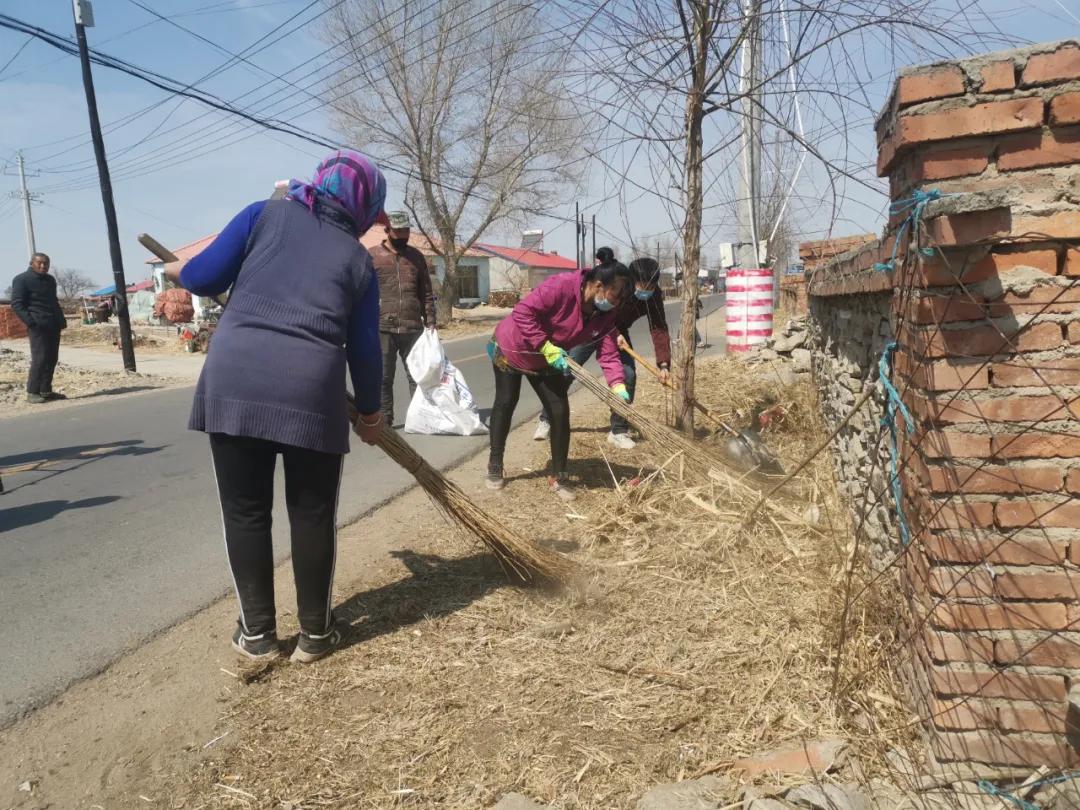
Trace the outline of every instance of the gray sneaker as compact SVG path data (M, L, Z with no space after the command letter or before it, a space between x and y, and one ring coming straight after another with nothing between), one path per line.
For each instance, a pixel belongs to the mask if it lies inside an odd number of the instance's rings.
M544 420L538 420L537 426L533 435L533 440L538 441L543 441L548 440L550 433L550 424Z
M248 636L243 633L242 629L239 625L233 635L231 646L238 654L250 660L257 661L265 661L275 659L280 656L280 650L276 632L270 632L255 636Z
M46 398L36 393L28 393L26 399L27 402L31 404L42 404L47 402Z
M299 635L297 645L291 656L290 661L301 663L310 663L318 660L330 654L340 643L342 636L340 631L333 624L329 631L321 635L315 635L309 634L302 630Z

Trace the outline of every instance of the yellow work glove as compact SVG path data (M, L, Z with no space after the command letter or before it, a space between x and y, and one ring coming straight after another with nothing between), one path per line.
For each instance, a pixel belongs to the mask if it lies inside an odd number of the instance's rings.
M629 403L631 398L626 386L624 383L618 383L610 387L612 392L619 396L624 402Z
M546 341L541 347L541 352L548 364L557 370L563 372L568 371L568 366L566 362L567 353L561 348L555 345L550 341Z

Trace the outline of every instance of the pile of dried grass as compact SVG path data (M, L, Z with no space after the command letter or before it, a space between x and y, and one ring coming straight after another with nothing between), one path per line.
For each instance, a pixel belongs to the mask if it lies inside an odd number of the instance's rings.
M666 452L655 453L647 441L632 455L609 456L604 438L607 409L597 405L575 414L574 467L586 490L568 515L544 490L543 477L513 479L510 492L483 505L531 537L576 534L579 558L598 571L586 593L553 599L497 586L499 571L479 557L419 555L405 561L413 576L386 571L375 588L350 599L344 614L363 641L310 668L287 667L250 686L222 723L236 746L164 790L172 807L275 807L289 801L299 806L484 808L512 789L559 808L627 808L650 786L711 772L723 774L736 758L806 739L842 735L862 750L875 751L884 743L876 729L904 725L898 707L866 696L889 693L889 625L865 603L848 628L847 661L868 674L840 703L830 693L850 533L825 455L811 462L796 484L806 505L818 508L820 521L761 520L744 527L740 516L755 495L717 480L682 482ZM745 414L770 394L785 407L786 419L768 438L788 464L822 435L811 390L764 386L736 362L705 363L697 393L709 405ZM405 530L411 543L426 535L440 555L453 548L429 515L419 515ZM661 408L661 395L655 386L642 386L640 407ZM546 448L534 448L534 468L546 461Z

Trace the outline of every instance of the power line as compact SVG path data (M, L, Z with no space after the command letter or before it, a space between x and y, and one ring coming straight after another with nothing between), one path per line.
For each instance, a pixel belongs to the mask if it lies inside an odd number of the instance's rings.
M196 147L191 143L191 138L185 135L181 135L135 159L137 162L153 164L157 155L168 154L171 160L170 165L179 165L180 161L174 160L175 156L171 151L176 145L183 144L188 155L194 152ZM307 91L319 84L322 78L316 78L304 87L280 98L275 98L281 91L273 91L264 94L247 108L250 112L257 103L263 105L254 110L255 114L264 114L273 108L296 96L302 91ZM240 122L230 122L226 126L234 131L229 133L205 132L195 137L196 144L213 144L216 139L227 137L252 129L252 125L245 125ZM347 53L332 60L327 64L309 71L298 79L300 81L329 69L330 65L348 58ZM315 96L315 106L298 114L305 115L336 102L336 98L329 102L322 102ZM433 0L427 8L421 8L412 14L405 20L406 24L424 12L433 9L440 0ZM207 111L182 126L189 128L213 114L213 111ZM306 102L302 101L276 113L282 115L295 111ZM292 73L317 59L318 55L308 59L286 73ZM254 88L231 100L232 104L262 88ZM356 47L361 48L375 41L378 36L374 35ZM409 49L409 51L422 48L426 40L422 39ZM121 166L121 172L125 169L130 171L136 168L136 164L130 163ZM128 149L134 148L150 139L149 135ZM349 40L345 38L332 47L338 47ZM340 82L328 90L339 88L345 82ZM386 20L385 15L376 19L375 23ZM378 50L384 50L394 43L390 42ZM470 20L483 14L483 10L472 16ZM358 60L354 60L346 67L356 64ZM469 0L463 0L459 7ZM216 143L210 148L217 148ZM230 142L235 143L243 138ZM340 5L340 0L335 6ZM76 185L81 181L75 181Z
M0 75L2 75L7 69L18 57L27 46L33 41L34 37L33 36L29 36L15 52L13 56L0 68Z
M233 132L219 132L211 131L195 138L194 145L189 137L182 135L127 163L120 165L118 174L128 178L144 175L168 166L175 166L220 148L224 145L233 145L257 133L252 131L257 125L234 122L226 125ZM319 109L337 103L343 96L333 96L327 101L321 101L316 96L314 105L295 113L292 117L306 116ZM57 190L77 190L92 185L92 177L84 180L78 180L54 187ZM264 112L297 95L297 91L262 106L254 114ZM458 22L453 28L462 27L494 7L494 3L489 7L481 9L464 20ZM437 5L440 0L435 0L427 7L414 12L405 20L406 24ZM291 114L307 102L301 101L277 112L277 116ZM422 39L405 50L405 54L424 48L426 41ZM479 30L485 30L512 16L509 12L501 18L497 18ZM345 79L327 89L328 94L348 83L350 79ZM172 149L182 143L185 149L180 160ZM375 41L378 35L374 35L356 47L361 48ZM189 126L211 114L206 112L184 125ZM325 66L309 72L306 76L315 75L329 66ZM316 85L321 79L316 79L303 88L307 90ZM460 44L471 36L466 35L450 45ZM159 155L168 157L168 163L157 162ZM396 43L389 42L375 52L385 50ZM348 55L332 60L329 65L348 57ZM223 144L223 139L235 136L239 136ZM375 21L385 21L389 15L384 15ZM271 93L263 99L271 98L277 93ZM352 64L357 64L360 60L354 59ZM405 68L418 63L418 59ZM143 167L148 171L140 172ZM456 9L465 4L465 0ZM483 52L483 47L476 52Z
M160 100L111 122L105 126L104 130L110 132L123 125L127 124L150 111L166 103L174 97L171 93L167 98ZM321 0L312 0L307 6L291 16L241 51L242 54L248 52L318 4ZM190 89L229 69L236 60L231 58L186 86ZM85 138L90 134L88 130L81 133L31 147L31 150L41 149L50 146ZM322 15L318 15L310 20L286 32L276 39L268 43L251 54L259 53L282 39L295 33L303 27ZM69 150L65 149L61 152L50 154L38 160L47 161L60 154L64 154ZM156 20L130 30L126 33L154 24ZM96 55L97 51L90 51Z
M281 132L330 149L337 149L339 145L315 133L277 121L260 119L244 111L231 107L228 103L206 93L194 92L186 85L176 88L180 82L156 72L144 69L123 60L100 53L93 53L88 56L94 63L122 72L158 87L201 102L207 105L243 118L269 130ZM52 46L69 53L73 47L59 36L6 15L0 14L0 27L30 34ZM412 169L400 167L388 161L380 161L380 167L409 179L419 180L448 191L488 202L492 200L474 192L470 192L419 174ZM568 222L569 218L534 209L525 209L525 212Z

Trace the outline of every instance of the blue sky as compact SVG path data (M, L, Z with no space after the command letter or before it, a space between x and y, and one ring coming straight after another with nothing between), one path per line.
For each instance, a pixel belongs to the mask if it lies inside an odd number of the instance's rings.
M275 180L309 175L323 150L285 135L267 133L113 71L94 66L95 81L113 177L125 266L129 281L146 277L145 253L134 237L147 231L172 248L214 232L247 202L268 196ZM96 178L78 60L40 42L0 29L0 68L0 99L4 123L0 135L0 257L2 281L24 268L26 251L21 208L7 194L17 188L14 161L16 150L24 150L31 189L40 193L43 201L33 208L38 249L49 253L57 266L80 268L102 284L111 279L103 213ZM96 27L87 32L92 47L185 82L194 82L229 59L221 51L155 18L127 0L99 0L95 5ZM306 7L305 0L140 0L145 4L235 53ZM238 64L198 86L216 95L260 108L259 98L287 88L268 74L281 74L321 53L322 44L305 30L250 57L258 67ZM979 5L1020 43L1080 36L1079 0L983 0ZM66 1L0 0L2 12L66 36L73 30L70 7ZM837 234L877 228L885 199L869 191L855 191L833 228ZM285 117L308 130L332 135L331 126L316 103L303 94L264 112ZM655 204L643 199L628 209L631 232L655 232L667 218ZM530 223L548 231L547 248L573 254L573 228L555 219ZM626 235L623 218L609 206L591 211L609 231ZM818 237L829 224L814 214L799 219L809 237ZM602 197L600 173L594 172L584 202ZM390 206L399 202L400 179L390 174ZM812 173L799 193L810 198L817 192ZM863 151L870 147L869 131L854 140ZM880 81L870 91L883 97L888 83ZM721 226L712 230L718 238L733 238ZM574 212L571 199L558 216Z

